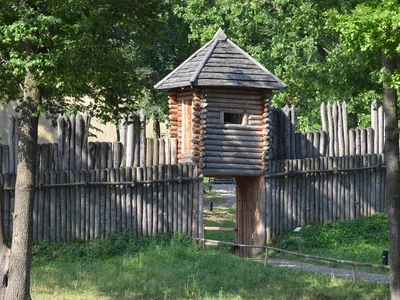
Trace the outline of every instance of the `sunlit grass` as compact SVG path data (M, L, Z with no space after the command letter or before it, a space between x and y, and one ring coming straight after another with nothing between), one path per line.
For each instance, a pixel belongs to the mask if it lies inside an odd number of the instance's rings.
M116 237L111 241L75 242L69 245L58 245L42 244L35 255L32 273L32 295L34 299L387 299L389 294L388 284L382 284L359 282L355 284L350 280L335 278L269 266L265 267L259 263L217 251L213 248L204 248L180 236L165 236L153 237L137 240L125 233ZM120 252L111 254L110 250L117 243Z

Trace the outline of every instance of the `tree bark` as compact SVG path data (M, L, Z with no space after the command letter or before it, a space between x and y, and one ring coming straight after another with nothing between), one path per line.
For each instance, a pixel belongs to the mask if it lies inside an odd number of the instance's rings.
M389 221L390 243L390 281L391 299L400 299L400 257L399 253L400 245L400 169L399 146L399 134L397 108L397 89L391 88L384 83L383 88L383 105L385 117L385 138L384 153L386 169L386 202ZM392 74L396 68L396 60L391 58L382 53L382 65L385 72Z
M13 216L13 228L12 245L9 254L9 259L7 271L3 280L3 299L30 299L30 277L32 254L32 232L33 206L35 186L36 160L36 156L38 129L38 122L39 116L38 107L41 101L42 95L40 90L37 86L35 76L27 70L24 87L24 98L23 100L19 127L20 135L18 146L18 159L17 174L15 188L15 202Z

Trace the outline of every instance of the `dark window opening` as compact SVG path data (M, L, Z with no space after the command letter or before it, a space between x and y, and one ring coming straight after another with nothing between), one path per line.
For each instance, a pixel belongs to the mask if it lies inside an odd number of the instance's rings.
M244 124L244 114L242 113L234 113L224 112L224 124Z

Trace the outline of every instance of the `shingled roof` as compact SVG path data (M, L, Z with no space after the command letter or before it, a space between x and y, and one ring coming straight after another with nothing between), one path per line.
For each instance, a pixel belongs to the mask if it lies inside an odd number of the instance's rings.
M229 39L220 28L214 36L212 40L207 43L157 84L154 87L159 90L198 86L229 87L259 88L277 90L284 89L288 86Z

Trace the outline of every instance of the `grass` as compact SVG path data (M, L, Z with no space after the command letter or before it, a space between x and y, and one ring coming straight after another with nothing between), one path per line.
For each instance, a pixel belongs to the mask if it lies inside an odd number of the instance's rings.
M135 239L128 231L106 240L84 241L79 240L66 244L39 243L35 245L32 273L32 298L37 299L211 299L303 299L309 300L326 299L389 299L389 285L349 280L270 266L265 267L260 263L231 255L226 247L222 248L202 247L179 235L165 235ZM345 222L329 223L325 225L313 225L304 227L298 235L306 241L302 249L304 253L372 263L380 263L382 249L388 249L387 216L381 214L368 218ZM206 226L235 227L235 209L218 206L211 211L207 208L204 213ZM297 252L296 236L291 230L272 240L274 246ZM206 232L206 238L227 241L235 241L235 232ZM212 201L225 201L212 192L206 194L205 207ZM282 256L275 252L274 256Z
M89 242L75 241L69 244L56 244L44 243L36 244L32 272L32 298L37 299L210 299L389 299L389 288L387 284L359 282L355 284L350 280L312 274L269 266L265 267L260 263L241 258L209 248L204 249L200 246L179 235L166 235L136 239L127 232L115 236L109 240L98 240Z
M305 242L301 247L303 253L332 258L349 260L357 262L362 262L374 264L382 264L382 252L389 249L389 241L388 220L386 214L376 214L370 217L360 218L350 221L329 222L323 225L311 225L305 226L298 234L291 231L286 232L272 240L271 245L290 251L298 251L298 244L295 237L301 237ZM362 268L362 270L388 274L388 270L374 269L369 268L367 269ZM289 258L290 257L280 254L278 256ZM341 268L347 265L340 265Z

